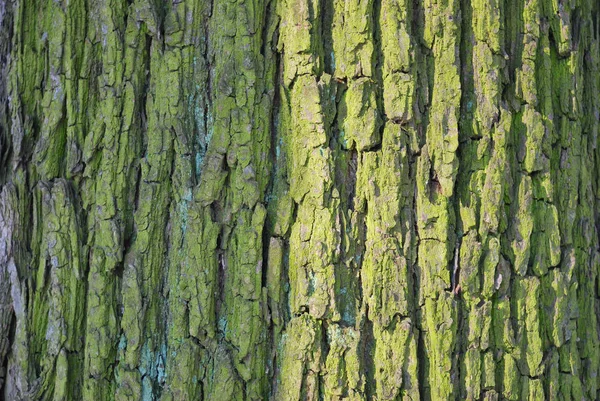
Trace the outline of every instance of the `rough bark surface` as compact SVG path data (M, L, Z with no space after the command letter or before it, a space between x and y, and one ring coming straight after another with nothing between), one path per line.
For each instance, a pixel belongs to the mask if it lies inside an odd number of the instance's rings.
M600 247L600 153L597 142L600 113L600 3L593 0L53 0L0 0L0 392L5 400L489 400L600 400Z

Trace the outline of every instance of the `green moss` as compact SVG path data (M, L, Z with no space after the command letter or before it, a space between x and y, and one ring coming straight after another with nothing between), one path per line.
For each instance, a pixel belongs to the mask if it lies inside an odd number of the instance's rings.
M381 140L379 127L381 123L376 104L375 88L372 81L366 78L361 78L350 82L347 89L342 96L341 103L338 110L340 121L343 121L340 127L341 140L343 147L350 149L355 147L360 151L367 150L376 146Z
M561 399L596 399L599 381L597 217L599 45L596 33L599 7L593 0L562 2L551 0L385 2L324 0L128 2L71 0L6 2L0 15L0 154L1 173L0 221L0 339L0 385L6 399L163 400L199 399L232 400Z

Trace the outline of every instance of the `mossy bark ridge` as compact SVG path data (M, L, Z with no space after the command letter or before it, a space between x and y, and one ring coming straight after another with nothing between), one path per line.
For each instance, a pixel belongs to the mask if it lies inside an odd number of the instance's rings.
M600 215L600 150L597 141L600 118L600 2L587 0L0 0L0 397L9 400L214 400L426 400L600 400Z

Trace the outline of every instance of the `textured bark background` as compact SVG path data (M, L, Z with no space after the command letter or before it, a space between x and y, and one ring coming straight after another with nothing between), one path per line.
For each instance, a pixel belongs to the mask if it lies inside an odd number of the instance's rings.
M0 392L5 400L600 400L600 312L599 249L600 153L597 142L600 113L600 4L595 0L71 0L0 0Z

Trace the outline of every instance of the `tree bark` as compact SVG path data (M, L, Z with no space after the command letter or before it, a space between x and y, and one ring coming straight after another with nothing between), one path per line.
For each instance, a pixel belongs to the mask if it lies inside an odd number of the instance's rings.
M0 394L7 400L595 400L600 399L600 245L600 152L597 141L600 118L600 4L595 0L135 0L0 0Z

